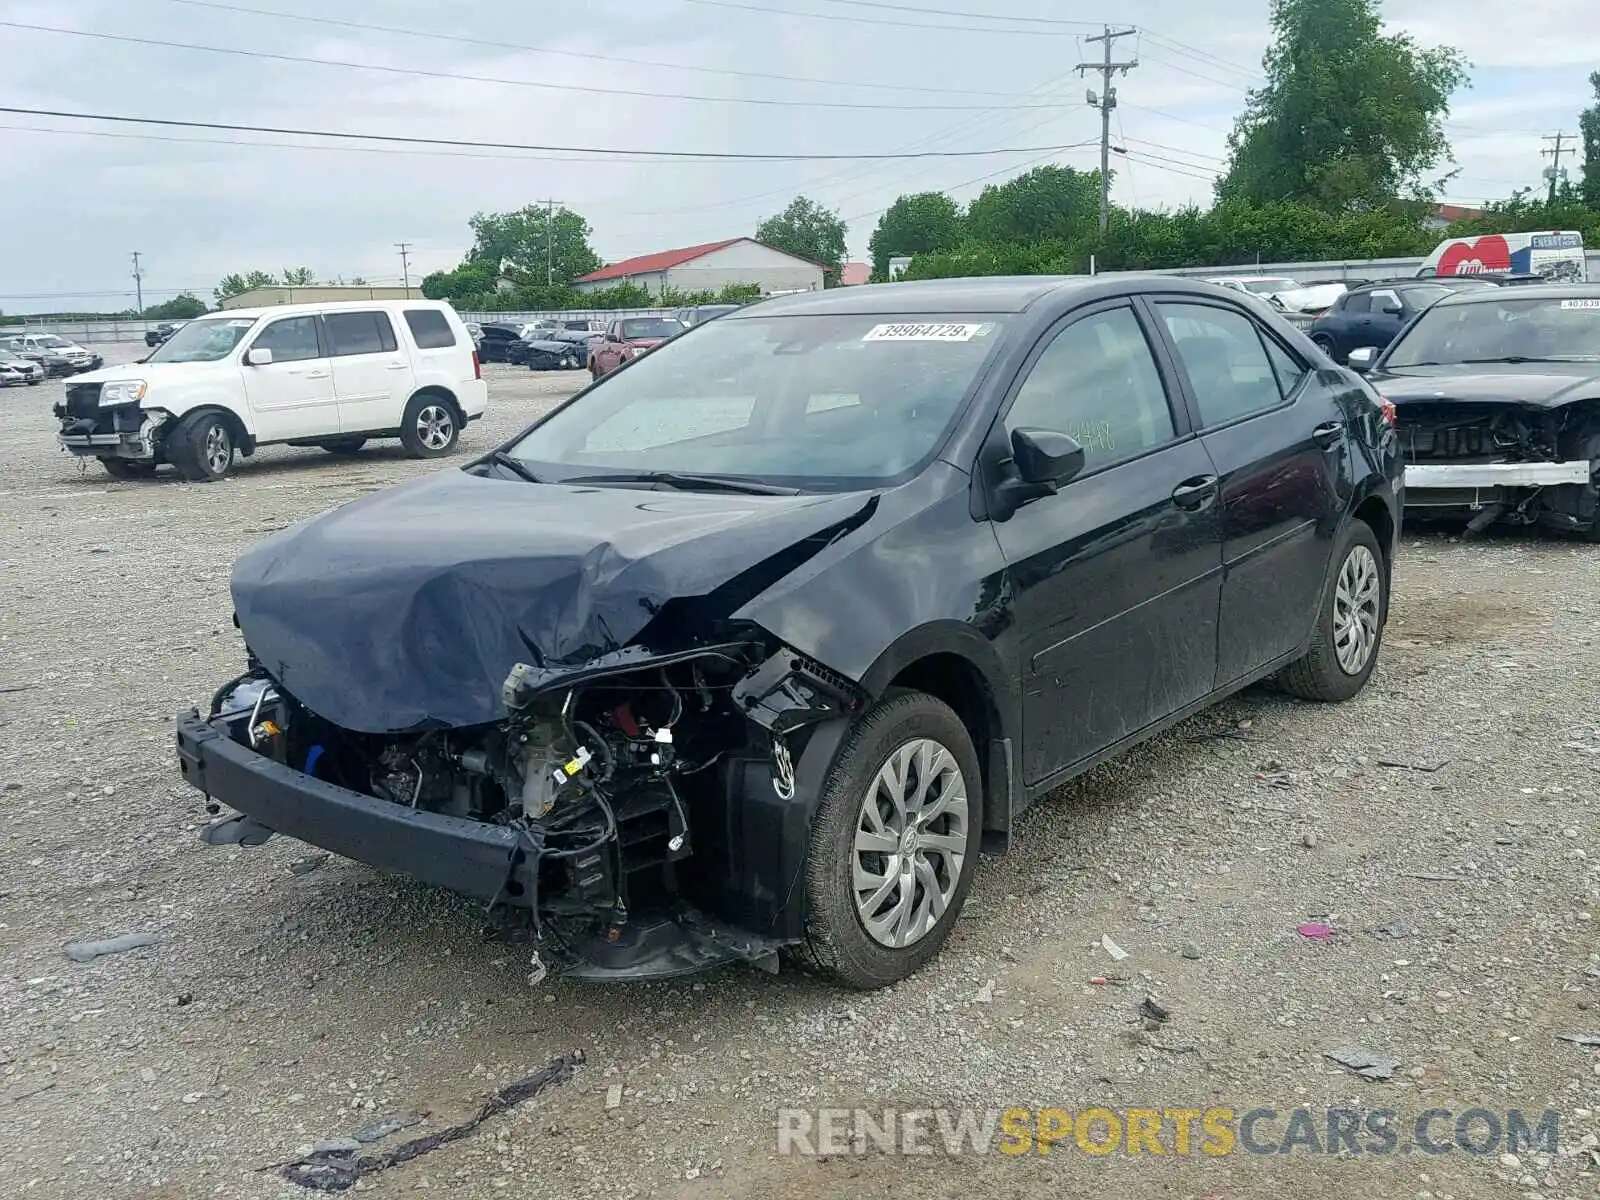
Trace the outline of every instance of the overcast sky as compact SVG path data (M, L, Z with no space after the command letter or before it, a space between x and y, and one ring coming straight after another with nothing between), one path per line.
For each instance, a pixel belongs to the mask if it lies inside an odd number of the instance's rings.
M118 308L132 292L129 252L143 252L146 304L187 288L207 299L222 273L307 264L320 275L399 282L398 241L411 242L413 276L455 264L469 241L467 218L552 197L589 218L597 251L607 260L744 234L801 191L846 217L852 256L861 259L880 211L902 192L944 188L962 200L1039 160L1094 167L1094 147L1047 154L1043 148L1095 140L1099 123L1072 65L1100 51L1077 40L1110 17L1145 31L1116 43L1116 57L1140 60L1119 86L1114 138L1131 152L1116 178L1116 202L1147 207L1208 201L1229 126L1257 72L1268 35L1265 0L1123 0L1100 4L1080 0L559 0L0 0L3 106L255 125L556 146L814 155L1009 148L1032 153L890 162L664 162L388 145L287 148L298 139L0 114L6 181L0 192L0 309ZM1385 16L1429 45L1448 41L1471 58L1473 87L1458 96L1449 125L1461 171L1448 198L1474 202L1540 181L1542 136L1575 128L1600 51L1592 0L1518 0L1512 25L1508 0L1389 0ZM35 26L390 68L378 71L45 32ZM919 14L904 9L1001 13L1041 21L1033 25ZM407 34L319 23L295 17L388 26ZM619 91L710 97L709 101L610 94Z

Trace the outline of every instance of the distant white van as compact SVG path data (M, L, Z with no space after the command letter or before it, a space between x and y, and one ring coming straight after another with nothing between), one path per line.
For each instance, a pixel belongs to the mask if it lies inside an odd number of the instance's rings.
M1544 232L1488 234L1477 237L1446 239L1432 252L1415 273L1419 277L1450 276L1472 274L1517 274L1540 275L1553 282L1587 282L1586 253L1581 233L1573 231L1548 231Z
M413 457L434 457L452 451L465 424L484 415L488 395L473 339L455 311L442 302L419 299L290 305L222 312L187 322L141 362L84 373L67 383L65 402L55 406L61 447L78 456L97 458L113 478L143 478L168 462L191 481L216 480L230 472L237 452L247 456L263 444L319 446L334 454L354 454L371 438L398 438Z

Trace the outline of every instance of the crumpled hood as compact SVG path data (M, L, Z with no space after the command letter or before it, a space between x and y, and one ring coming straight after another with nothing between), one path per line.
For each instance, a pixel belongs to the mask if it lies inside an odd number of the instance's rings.
M536 485L451 470L375 494L274 535L247 550L235 564L231 591L241 632L264 668L301 703L341 728L370 733L483 724L504 718L500 687L513 664L574 668L629 643L669 598L701 596L791 545L857 514L869 500L863 493L769 497L573 485Z
M1526 364L1470 364L1455 366L1402 368L1371 374L1367 378L1383 397L1400 407L1413 402L1509 403L1552 408L1591 396L1600 396L1600 363L1530 363Z

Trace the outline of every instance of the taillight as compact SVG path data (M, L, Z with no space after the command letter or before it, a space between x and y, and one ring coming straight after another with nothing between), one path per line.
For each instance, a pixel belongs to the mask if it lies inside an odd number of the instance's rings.
M1380 413L1385 423L1391 427L1397 426L1397 411L1395 405L1390 401L1385 399L1380 401Z
M472 352L472 361L474 372L474 379L478 380L482 378L481 363L478 351L475 348Z

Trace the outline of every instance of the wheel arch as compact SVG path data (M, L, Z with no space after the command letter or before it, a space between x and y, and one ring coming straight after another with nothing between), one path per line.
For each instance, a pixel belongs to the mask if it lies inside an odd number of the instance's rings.
M231 407L216 402L203 402L185 409L182 413L175 413L171 426L165 431L163 439L183 424L207 415L216 415L222 418L235 444L235 449L240 455L248 457L255 452L255 439L253 433L249 430L243 417Z
M465 428L466 417L460 401L452 390L440 384L431 383L417 388L408 399L407 406L419 397L436 397L448 403L453 411L459 428Z
M1020 811L1015 781L1013 747L1019 734L1017 692L992 644L970 625L951 620L922 626L901 636L881 653L859 682L875 700L894 687L921 691L946 703L963 722L978 756L982 772L984 849L1001 854L1008 848L1013 817Z

